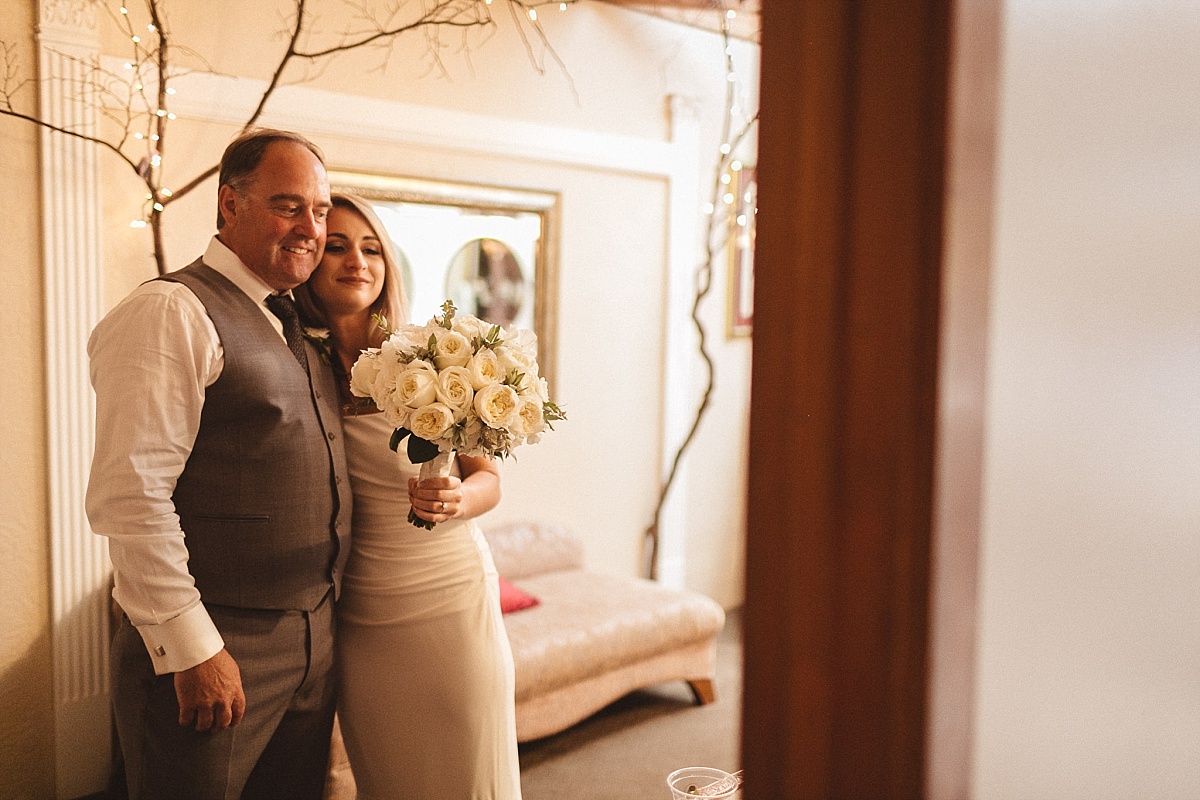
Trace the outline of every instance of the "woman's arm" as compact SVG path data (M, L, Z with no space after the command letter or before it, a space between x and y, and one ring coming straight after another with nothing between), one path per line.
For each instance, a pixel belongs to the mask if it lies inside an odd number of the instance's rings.
M468 519L476 517L494 508L500 500L500 482L498 468L492 458L457 456L462 478L452 476L430 479L420 483L416 478L409 479L409 499L416 516L434 523L457 519Z

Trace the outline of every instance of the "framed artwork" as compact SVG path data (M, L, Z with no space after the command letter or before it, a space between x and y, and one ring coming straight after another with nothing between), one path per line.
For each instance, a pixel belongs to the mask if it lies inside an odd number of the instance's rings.
M753 268L755 244L757 197L756 169L752 166L744 165L739 169L732 172L729 193L733 199L728 205L728 233L727 338L748 336L752 333L753 322L753 291L754 283Z

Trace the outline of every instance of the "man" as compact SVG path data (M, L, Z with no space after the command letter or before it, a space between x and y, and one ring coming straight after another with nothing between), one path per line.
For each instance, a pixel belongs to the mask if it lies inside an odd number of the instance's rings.
M86 508L94 531L108 537L115 578L114 597L126 614L112 644L113 699L131 798L320 798L335 706L332 674L333 602L348 549L350 503L335 385L312 346L302 340L288 291L308 278L322 256L330 194L322 156L314 145L287 131L258 130L235 139L221 159L217 231L202 258L184 269L142 285L100 321L88 346L97 404L97 438Z

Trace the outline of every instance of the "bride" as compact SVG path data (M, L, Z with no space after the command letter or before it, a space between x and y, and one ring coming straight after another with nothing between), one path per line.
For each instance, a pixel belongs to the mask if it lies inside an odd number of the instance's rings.
M501 616L497 575L488 547L474 518L496 506L500 497L499 473L490 458L457 457L452 476L417 482L419 467L388 447L392 430L381 414L350 394L347 376L361 349L379 346L384 334L371 316L379 313L392 327L407 321L403 289L389 237L371 208L359 198L334 193L324 257L306 285L294 290L305 324L330 331L324 349L341 384L345 445L354 498L352 548L338 605L337 654L340 677L339 718L360 800L387 798L438 798L444 800L521 800L515 727L513 662ZM432 530L420 529L406 520L410 506L419 518L436 523Z

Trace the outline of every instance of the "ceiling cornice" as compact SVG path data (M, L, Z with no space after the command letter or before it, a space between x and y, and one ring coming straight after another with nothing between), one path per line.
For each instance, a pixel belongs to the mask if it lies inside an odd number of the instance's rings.
M761 0L599 0L609 4L658 17L682 24L718 33L722 31L722 24L727 21L730 35L748 41L759 42L761 26L760 19ZM734 15L726 20L728 11L733 11Z

